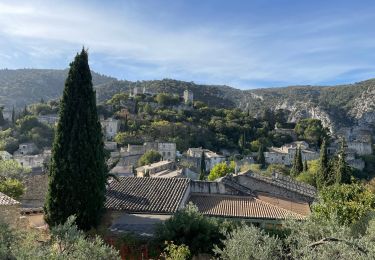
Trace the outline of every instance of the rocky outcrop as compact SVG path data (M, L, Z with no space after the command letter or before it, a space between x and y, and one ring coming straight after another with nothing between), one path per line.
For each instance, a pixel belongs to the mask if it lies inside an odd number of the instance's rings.
M289 116L288 121L292 122L296 122L302 119L308 118L312 118L321 120L323 126L327 128L332 132L336 131L336 126L330 115L325 111L318 106L310 102L305 103L303 102L296 102L292 103L288 101L283 101L285 102L280 103L275 106L275 109L283 109L291 112Z
M358 97L354 100L352 109L349 111L349 115L350 115L357 120L358 124L362 125L363 124L374 124L375 122L375 88L371 87L370 87L365 91Z

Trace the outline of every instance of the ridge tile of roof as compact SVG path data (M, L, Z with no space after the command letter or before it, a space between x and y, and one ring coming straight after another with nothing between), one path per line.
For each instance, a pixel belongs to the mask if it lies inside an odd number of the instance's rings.
M177 211L190 185L190 180L185 178L159 178L124 177L120 177L119 181L113 180L107 189L106 196L105 209L125 211L129 213L150 213L169 214Z

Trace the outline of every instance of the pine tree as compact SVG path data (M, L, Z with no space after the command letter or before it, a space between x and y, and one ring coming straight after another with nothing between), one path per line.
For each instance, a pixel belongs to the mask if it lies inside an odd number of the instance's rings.
M258 151L258 155L257 160L258 164L262 165L261 166L261 168L264 168L266 163L265 161L265 157L264 154L265 150L263 144L261 144Z
M294 177L298 176L303 170L303 166L302 155L301 149L302 148L298 147L295 152L293 163L291 171L291 175Z
M60 108L60 119L57 126L49 174L49 185L45 207L45 218L48 224L52 226L63 223L72 215L76 216L76 221L79 228L87 230L98 225L103 211L105 196L105 185L108 172L105 162L105 157L102 133L96 106L96 96L92 84L92 78L88 62L88 54L83 48L81 53L76 55L75 59L70 65L70 69L66 81Z
M329 183L329 161L327 151L327 146L326 139L323 139L320 149L319 167L318 170L317 174L316 179L317 188L320 189Z
M351 182L351 175L352 173L350 168L347 162L346 161L346 151L345 153L346 143L344 139L341 142L341 144L339 152L338 152L334 170L335 176L335 180L336 184L347 183L347 184Z
M200 174L199 178L200 180L204 180L206 175L206 166L205 157L205 153L203 150L202 152L200 166Z

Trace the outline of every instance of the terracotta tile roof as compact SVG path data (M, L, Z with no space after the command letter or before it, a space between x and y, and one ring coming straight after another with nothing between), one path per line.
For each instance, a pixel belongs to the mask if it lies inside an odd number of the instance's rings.
M20 204L19 202L4 194L0 192L0 206L11 206Z
M107 190L105 206L107 209L118 210L134 213L173 213L177 211L188 189L190 180L181 178L148 178L126 177L120 177L119 181L113 180L110 184Z
M304 219L305 216L268 203L254 197L242 196L214 195L193 194L190 198L190 201L194 203L198 207L199 211L206 215L222 217L248 218L255 219L285 219L289 217L297 219Z
M282 198L268 195L269 194L259 194L258 192L257 198L261 200L262 201L266 202L278 207L291 211L304 216L308 216L311 212L310 206L307 202L297 201Z

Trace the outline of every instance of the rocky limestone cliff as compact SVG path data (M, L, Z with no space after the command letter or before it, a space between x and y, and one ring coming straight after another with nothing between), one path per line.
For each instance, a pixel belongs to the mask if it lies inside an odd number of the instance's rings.
M310 102L296 102L292 103L288 101L284 101L276 105L274 109L283 109L291 112L289 116L288 121L292 122L296 122L302 119L309 118L317 119L321 120L323 126L329 129L332 133L336 131L337 127L329 114L318 106Z
M374 87L370 87L365 91L358 97L354 100L352 110L351 108L348 114L357 120L357 123L362 125L363 124L368 124L372 125L375 124L375 89Z

